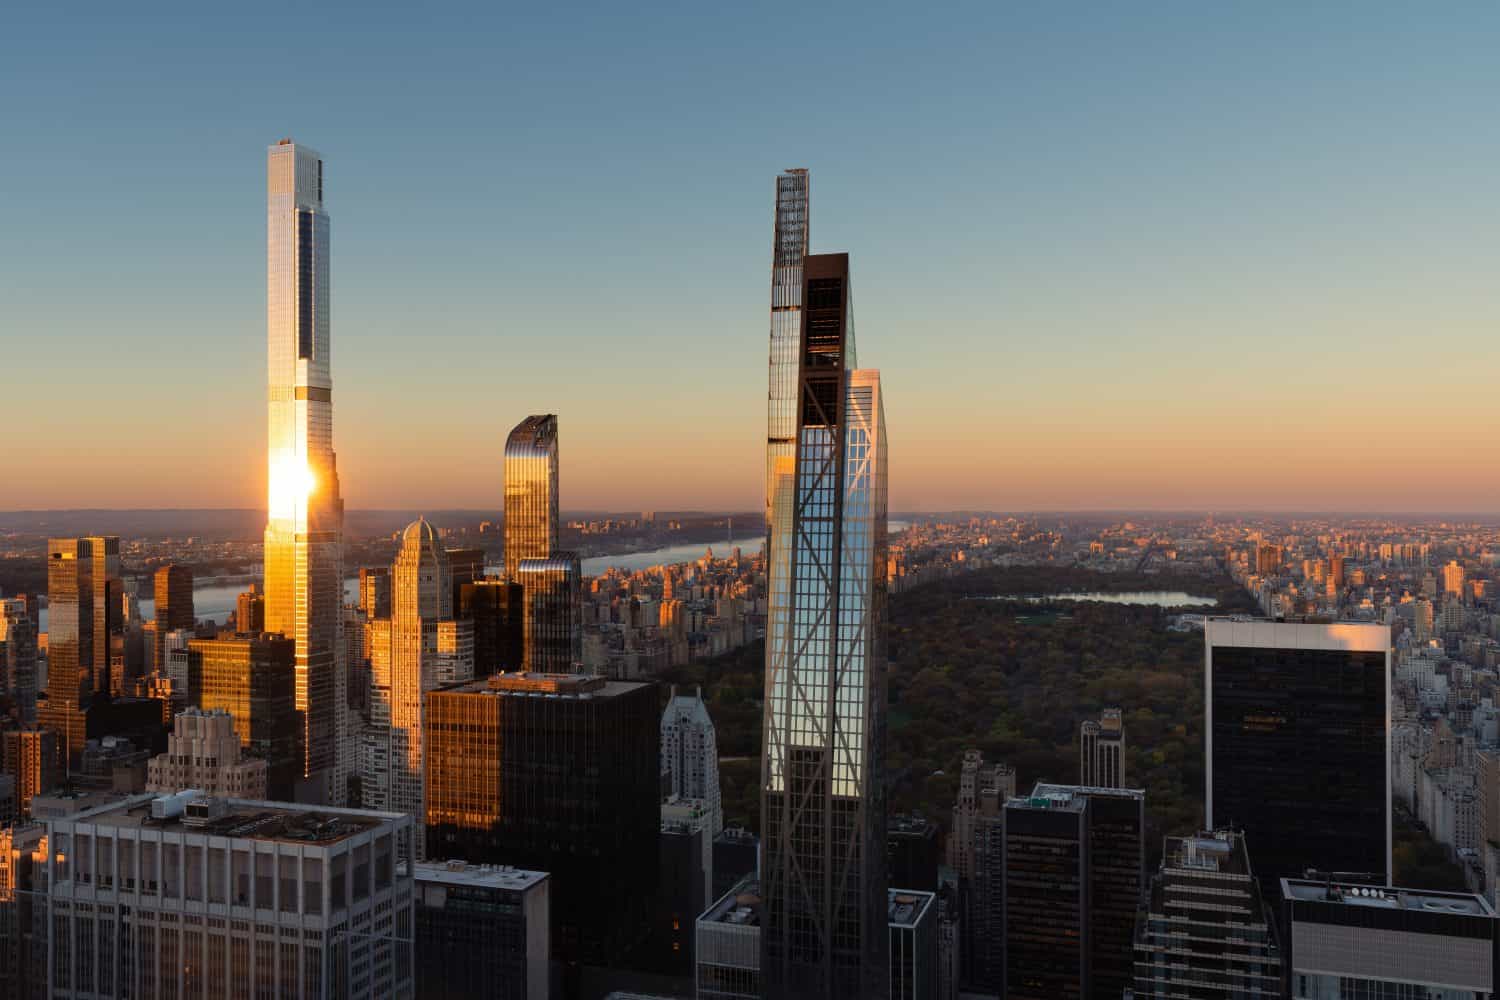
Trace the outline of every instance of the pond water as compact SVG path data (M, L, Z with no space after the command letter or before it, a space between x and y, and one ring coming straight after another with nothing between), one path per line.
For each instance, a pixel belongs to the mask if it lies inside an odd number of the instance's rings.
M1046 603L1056 601L1093 602L1166 607L1199 606L1215 606L1217 602L1216 598L1194 595L1181 591L1135 591L1113 593L1095 592L1059 593L1043 595L1027 596L1021 599L1034 603Z

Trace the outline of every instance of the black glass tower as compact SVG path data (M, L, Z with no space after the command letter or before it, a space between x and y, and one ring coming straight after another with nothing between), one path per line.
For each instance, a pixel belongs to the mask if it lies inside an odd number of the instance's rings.
M1206 823L1209 829L1230 828L1243 831L1256 877L1272 889L1281 877L1301 877L1305 870L1373 874L1389 884L1391 851L1389 744L1389 627L1371 624L1321 624L1213 619L1206 626Z

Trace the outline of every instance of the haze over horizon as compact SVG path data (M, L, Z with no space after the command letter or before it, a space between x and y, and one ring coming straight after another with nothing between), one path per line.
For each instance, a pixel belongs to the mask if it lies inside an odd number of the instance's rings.
M423 19L365 8L297 10L298 32L273 3L250 10L26 8L0 45L0 84L12 95L0 184L12 192L0 245L2 509L265 507L265 146L289 135L325 156L332 232L334 438L349 509L499 509L504 434L528 412L559 413L565 510L758 509L763 483L768 285L774 174L790 166L811 168L813 249L850 251L859 353L881 367L891 436L891 510L1464 512L1500 510L1500 471L1486 461L1500 409L1484 364L1500 322L1492 275L1500 255L1499 140L1488 99L1500 84L1492 43L1500 10L1474 4L1461 19L1400 6L1110 9L1076 12L966 5L949 17L914 9L872 19L808 10L793 34L765 10L611 10L510 12L463 4Z

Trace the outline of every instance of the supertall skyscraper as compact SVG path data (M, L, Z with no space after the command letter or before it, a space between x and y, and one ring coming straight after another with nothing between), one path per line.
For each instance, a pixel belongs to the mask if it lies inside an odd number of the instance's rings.
M809 212L809 179L807 169L790 169L777 177L771 284L771 299L765 513L768 552L773 545L773 506L777 461L794 459L797 426L798 370L798 349L801 327L803 262L808 250Z
M119 538L114 536L49 539L47 552L49 613L47 707L39 714L39 722L59 733L59 748L69 761L82 751L86 738L86 709L96 692L109 692L109 636L119 612Z
M303 775L309 780L311 794L341 805L346 795L344 741L346 725L345 652L342 640L343 515L333 447L329 271L329 219L324 207L324 162L314 150L283 140L268 151L268 520L265 536L265 629L294 639L297 707L305 726Z
M558 423L555 414L530 415L513 429L506 443L504 458L504 566L506 579L517 580L520 563L526 559L548 559L557 550L560 538L558 483L559 476Z
M888 992L887 884L883 762L886 692L886 447L879 373L856 369L848 254L806 256L797 365L795 458L777 457L773 496L774 536L788 541L771 547L762 794L765 905L764 982L767 995L781 998L885 997Z

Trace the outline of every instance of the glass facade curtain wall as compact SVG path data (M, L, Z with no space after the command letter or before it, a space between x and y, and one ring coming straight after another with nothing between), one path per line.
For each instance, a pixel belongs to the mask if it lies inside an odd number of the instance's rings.
M560 542L558 424L556 414L530 415L514 428L506 443L504 461L504 566L507 579L518 579L521 561L528 559L545 559L553 555Z
M768 991L783 997L884 996L888 990L883 752L886 692L885 642L886 480L884 419L878 372L855 370L848 256L832 254L806 257L799 359L796 458L777 460L775 519L787 532L787 544L772 547L771 603L768 621L763 770L764 883L766 888L765 979Z
M768 548L774 548L775 520L773 512L778 462L794 459L797 425L798 371L798 349L801 327L803 261L808 251L809 217L809 175L806 169L791 169L777 176L773 246L769 356L768 422L766 461L766 527Z
M524 607L524 644L528 670L544 673L572 673L582 661L582 609L581 566L577 557L570 553L558 553L549 558L521 560L516 577L522 588Z

